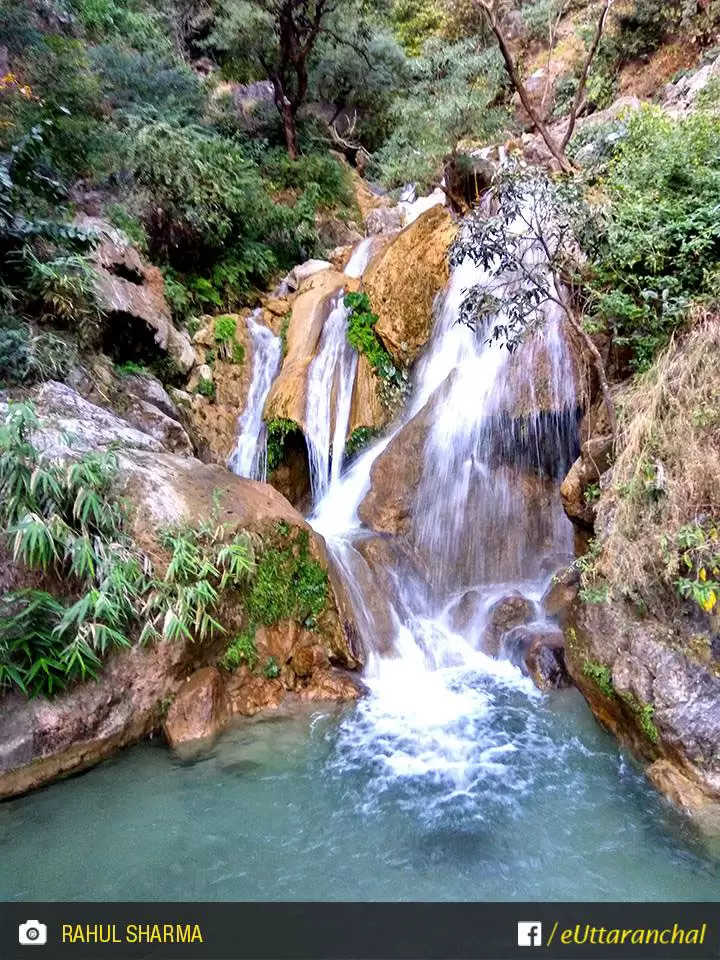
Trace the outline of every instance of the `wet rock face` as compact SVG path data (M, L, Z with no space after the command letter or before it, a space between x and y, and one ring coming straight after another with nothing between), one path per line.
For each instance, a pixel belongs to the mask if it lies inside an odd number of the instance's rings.
M654 764L653 782L676 803L682 794L681 806L697 808L712 802L720 811L720 680L711 651L705 661L693 653L687 625L678 620L668 624L649 616L641 619L629 603L622 601L598 604L583 604L578 601L564 621L568 668L577 686L581 689L597 719L640 757ZM690 787L681 787L686 780Z
M482 650L492 656L499 656L503 636L513 629L534 619L535 615L535 608L532 602L521 594L515 593L497 600L490 608L487 615L487 623L482 642Z
M307 403L307 378L309 368L315 356L324 324L330 311L333 296L346 286L347 280L343 275L331 269L324 269L311 275L304 283L292 306L292 311L286 333L287 353L280 373L273 385L266 403L264 416L266 421L278 418L293 420L304 432Z
M417 487L422 476L425 444L431 415L431 408L427 406L399 431L382 454L375 460L371 472L371 488L360 505L358 513L361 520L375 532L401 535L409 532Z
M412 364L428 341L432 330L433 304L438 293L444 289L448 279L447 252L456 235L457 229L448 212L443 207L434 207L421 216L403 231L373 259L363 277L363 286L368 294L373 310L380 317L374 329L395 362L402 367Z
M561 629L547 624L530 624L515 627L502 637L502 653L513 663L521 668L523 672L531 678L536 686L542 690L562 689L572 686L572 680L567 670L564 654L565 640Z

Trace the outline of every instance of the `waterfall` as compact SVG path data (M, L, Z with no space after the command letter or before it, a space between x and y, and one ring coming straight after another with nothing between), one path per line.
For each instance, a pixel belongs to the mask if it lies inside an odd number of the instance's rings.
M346 339L349 311L344 304L344 291L340 290L334 299L321 336L318 351L310 366L308 375L306 421L306 440L308 449L313 502L317 502L329 489L331 482L339 479L342 467L351 411L353 389L357 370L358 356Z
M239 431L235 449L228 460L228 467L239 476L264 481L266 477L267 458L266 453L266 433L263 417L264 404L280 367L282 358L282 342L269 329L258 321L259 310L246 319L252 345L252 378L244 411L238 422Z
M374 253L378 241L378 237L367 237L356 246L344 270L345 275L351 278L360 278L364 273Z
M500 701L527 703L539 693L508 659L483 653L482 643L492 605L504 595L520 593L534 612L536 630L547 629L538 603L562 557L572 553L571 525L562 512L558 489L560 477L577 453L576 400L573 364L562 331L562 317L551 301L541 305L544 324L512 354L492 337L493 329L504 321L502 310L477 331L458 322L462 303L470 287L501 290L508 279L466 260L453 269L445 292L438 305L433 335L415 371L413 395L406 411L380 441L358 458L317 504L309 522L325 537L332 561L343 575L367 654L366 679L372 693L345 726L337 764L361 766L374 756L374 783L379 795L398 782L428 775L461 791L484 791L495 777L503 776L509 790L523 788L522 765L511 759L531 734L532 711L521 709L514 730L492 706ZM420 482L412 493L410 529L399 537L377 537L361 525L357 510L371 487L371 470L395 439L416 417L427 424ZM376 564L372 549L384 551Z

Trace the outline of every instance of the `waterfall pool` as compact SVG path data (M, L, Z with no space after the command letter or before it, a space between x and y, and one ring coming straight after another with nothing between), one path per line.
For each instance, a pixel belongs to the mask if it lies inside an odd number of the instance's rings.
M658 795L596 724L574 690L542 698L517 678L463 668L437 671L424 686L395 685L392 698L384 687L355 707L294 710L244 722L226 731L211 748L189 760L175 756L157 743L133 747L86 774L0 806L0 899L18 900L716 900L720 886L720 857Z

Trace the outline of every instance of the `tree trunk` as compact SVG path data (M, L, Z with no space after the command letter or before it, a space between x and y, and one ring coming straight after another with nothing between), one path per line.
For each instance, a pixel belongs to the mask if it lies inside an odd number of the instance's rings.
M289 158L294 161L298 159L297 132L295 118L291 106L287 100L284 100L281 109L281 113L287 149Z
M592 357L607 414L612 436L614 441L617 433L617 416L614 402L612 398L603 360L597 347L587 332L583 329L582 325L575 317L570 306L563 303L566 318L570 326L583 343Z
M271 78L274 90L274 102L282 120L285 139L288 155L291 160L298 160L297 132L295 114L289 99L285 94L284 85L280 76L276 73Z

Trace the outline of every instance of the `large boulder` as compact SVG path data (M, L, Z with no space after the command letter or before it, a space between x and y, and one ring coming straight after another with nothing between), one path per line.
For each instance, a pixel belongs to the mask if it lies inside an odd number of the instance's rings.
M0 797L14 795L90 766L124 746L160 729L166 705L178 700L171 717L169 737L175 742L212 732L239 709L244 681L254 690L261 678L243 671L220 678L226 693L221 697L216 674L204 674L187 684L198 669L216 666L229 637L248 627L242 595L233 593L221 602L216 615L227 632L212 643L160 642L111 654L96 683L79 684L52 700L26 700L13 694L0 697ZM327 569L324 542L273 487L236 477L222 467L163 452L157 441L128 426L117 416L84 400L63 385L45 384L36 403L43 423L33 442L52 456L63 458L112 447L118 451L120 492L129 504L133 539L151 558L159 573L167 559L156 538L157 529L179 523L195 524L214 516L230 530L248 530L256 543L280 537L285 548L292 549L301 531L307 536L310 557ZM355 669L361 661L347 597L332 576L326 604L312 632L288 620L271 625L256 641L260 654L282 657L280 677L275 681L276 695L319 696L321 690L334 697L359 695L353 681L338 680L333 671L340 667ZM299 675L285 665L293 663L301 649L313 644L323 651ZM222 707L224 695L230 707Z
M445 207L435 206L404 230L373 259L363 276L363 286L369 297L373 310L379 317L375 330L395 362L402 367L412 364L428 341L432 330L434 300L438 293L445 288L448 278L447 252L457 233L457 228Z
M500 598L493 603L487 613L487 619L482 642L482 650L492 656L496 656L500 653L503 637L515 628L530 622L535 618L535 608L533 602L519 593L512 593Z
M180 688L168 711L163 724L163 731L170 746L176 746L180 744L207 738L213 735L226 724L229 712L229 705L222 676L216 667L205 667L192 674Z
M162 452L163 446L160 440L141 430L132 426L115 412L95 405L86 400L66 384L50 381L43 384L33 396L38 414L45 426L33 439L34 444L50 457L62 457L70 453L83 454L125 448Z

